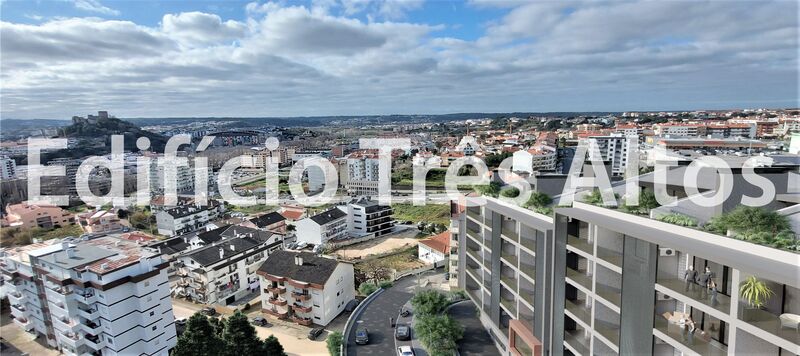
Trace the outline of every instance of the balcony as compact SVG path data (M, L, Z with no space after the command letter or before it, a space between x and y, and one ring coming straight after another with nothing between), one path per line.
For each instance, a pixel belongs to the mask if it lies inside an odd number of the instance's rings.
M18 318L14 318L14 323L18 325L21 328L26 331L29 331L33 329L33 324L29 319L16 317Z
M60 332L57 333L59 341L73 348L77 348L84 344L84 338L81 338L77 333L71 332Z
M565 330L564 340L566 345L574 351L577 355L586 356L590 355L590 337L586 334L585 334L584 330L580 328L576 330Z
M286 319L288 316L288 311L280 311L274 308L272 309L262 309L262 313L274 316L280 319Z
M570 235L567 238L567 245L575 249L576 250L581 251L589 255L593 255L593 248L592 244L585 239L578 238L574 236Z
M86 345L87 345L91 348L96 351L101 351L102 349L106 347L106 341L100 337L95 335L86 335L85 340Z
M724 345L720 344L713 340L704 336L698 328L694 333L688 333L686 329L677 324L670 323L660 315L655 315L655 321L654 334L661 339L666 342L673 345L681 345L675 348L680 352L680 348L685 348L702 355L707 355L720 356L727 355L727 349Z
M691 301L704 305L722 312L726 314L730 313L730 298L729 296L718 293L716 298L716 302L711 302L710 293L703 293L701 286L693 283L689 284L677 278L658 278L656 289L664 294L680 300L680 299Z
M80 316L88 320L96 320L99 318L99 314L96 310L89 308L84 309L82 308L78 308L77 313Z
M613 265L622 268L622 253L614 250L598 246L597 249L597 256L601 259Z
M480 255L480 250L475 250L469 247L466 250L467 254L474 258L476 260L474 261L480 262L483 260L482 259Z
M773 314L765 310L757 309L749 309L745 311L741 310L739 314L740 318L746 322L763 330L800 346L800 333L797 329L789 327L783 327L778 315ZM741 317L746 316L746 318Z
M285 293L287 289L286 288L285 286L278 286L274 287L269 287L267 288L268 292L275 294L281 294Z
M16 310L22 313L24 313L27 309L24 305L20 304L13 304L11 305L12 311L15 310Z
M535 238L523 235L522 235L519 241L521 245L527 248L532 251L536 251L536 242Z
M481 222L482 220L480 217L479 209L478 207L478 212L475 212L475 210L468 208L466 212L467 216L473 219L477 222Z
M18 292L19 291L15 291L8 294L9 302L13 304L15 304L22 303L22 299L23 297L22 293Z
M466 231L467 236L471 237L473 239L477 242L481 242L482 241L481 234L479 231L474 231L468 228Z
M501 274L500 277L501 281L511 290L516 291L517 289L517 279L515 275L511 274Z
M96 294L92 293L86 293L88 294L81 295L77 294L75 295L75 299L79 302L87 305L91 305L97 302L97 298Z
M595 293L600 297L601 297L607 301L610 302L617 307L621 306L621 289L614 287L598 283L596 284Z
M501 232L501 234L512 240L516 242L519 242L519 235L516 230L516 222L512 221L504 221L502 225Z
M308 313L312 311L312 307L310 306L303 306L298 304L294 304L293 303L292 308L294 311L304 313Z
M99 334L100 330L100 324L89 321L86 321L86 322L79 324L81 330L90 335L95 335Z
M294 322L300 325L309 326L313 324L313 320L311 318L307 318L295 316L294 316L290 319Z
M271 304L278 306L286 306L288 303L288 301L284 299L274 298L269 298L268 301Z
M612 343L614 347L619 347L619 332L620 334L619 326L611 323L601 321L596 319L595 321L594 330L601 336Z
M76 331L81 328L76 321L65 316L55 317L51 319L55 328L64 331L78 332Z
M514 315L516 315L516 301L512 299L511 300L502 298L500 300L501 305L507 310L509 314Z
M565 300L565 309L575 317L587 325L591 325L591 308L586 306L586 302L583 300Z
M511 266L516 267L517 265L518 260L515 251L511 251L501 250L501 258L505 260L508 265Z
M582 287L591 292L591 276L587 275L582 271L578 271L571 268L566 268L566 275L567 279L572 280L574 284Z
M292 295L295 300L302 301L306 301L311 299L311 295L307 293L301 293L293 292Z
M536 278L535 273L535 266L532 264L526 263L524 258L520 263L520 272L521 272L526 275L531 279L535 279Z

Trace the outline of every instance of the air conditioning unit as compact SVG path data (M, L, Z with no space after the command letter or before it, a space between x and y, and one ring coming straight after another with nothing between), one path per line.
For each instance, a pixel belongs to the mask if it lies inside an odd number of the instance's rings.
M660 257L661 256L675 256L675 250L671 248L667 248L661 247L663 248L659 248Z
M657 293L657 300L660 301L667 301L672 300L672 297L668 295L661 293Z

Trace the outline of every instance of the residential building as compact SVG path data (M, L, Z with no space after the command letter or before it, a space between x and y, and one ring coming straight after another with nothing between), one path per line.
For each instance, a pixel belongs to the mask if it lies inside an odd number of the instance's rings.
M710 139L698 138L658 138L654 144L669 150L693 150L697 149L716 150L730 150L743 151L754 150L758 151L767 147L766 143L758 140L731 138Z
M437 266L444 265L445 261L449 262L450 245L451 235L450 231L446 231L432 237L420 240L418 246L418 259L426 264L433 264Z
M379 167L379 159L377 150L362 150L349 154L346 159L347 165L347 178L345 187L349 195L378 195Z
M99 210L86 212L78 215L78 223L85 233L106 233L121 230L123 227L117 214L111 209L106 210Z
M391 206L381 205L375 200L373 200L368 197L362 197L344 206L338 207L347 214L347 230L350 235L354 237L362 237L369 236L378 237L394 231L395 221L393 217L393 210Z
M348 214L339 208L335 207L310 217L299 220L296 224L296 234L298 242L304 242L315 245L324 244L330 241L345 240L348 236L347 232L348 228Z
M166 270L167 263L161 255L132 241L110 235L88 240L50 240L46 242L3 250L0 266L11 291L8 295L15 324L27 332L42 336L48 346L56 348L66 355L167 355L177 342Z
M279 211L280 214L285 218L287 223L293 223L301 219L306 217L305 207L299 204L281 204Z
M692 123L670 122L665 123L655 124L653 127L655 134L659 136L696 137L706 135L706 126L701 123Z
M712 208L695 205L683 184L684 165L667 170L667 193L678 198L676 204L657 208L640 215L575 201L570 207L556 207L554 216L546 216L489 197L484 206L469 206L470 198L453 205L453 236L458 235L458 258L457 281L480 311L480 321L492 336L502 354L605 355L622 354L655 355L800 354L800 336L797 332L800 310L800 265L797 253L709 232L701 229L670 224L655 218L670 214L681 214L701 224L740 205L741 196L757 193L761 189L746 182L741 174L741 167L733 167L729 182L733 182L731 197ZM795 228L800 226L800 208L796 194L789 191L788 179L799 172L797 162L756 168L756 172L776 186L776 199L765 207L787 217ZM740 285L752 275L765 283L775 294L765 299L764 308L751 308L740 292ZM706 196L714 194L722 183L701 170L696 189ZM653 190L654 173L640 176L640 188ZM613 187L620 197L626 189L623 183ZM691 266L699 275L686 274Z
M0 159L0 179L4 180L8 180L16 178L16 164L14 160L3 155Z
M588 152L590 161L608 161L611 165L611 171L613 175L621 176L625 174L627 167L629 155L634 149L629 142L627 137L619 135L612 135L608 136L594 136L587 138L590 143ZM599 150L600 157L596 157L596 152L591 145L592 143L596 144ZM638 141L634 141L633 144L638 144Z
M239 225L253 228L285 235L286 233L286 218L278 212L273 212L267 213L245 221Z
M533 148L526 150L521 150L513 153L513 171L532 173L538 171L553 171L556 169L557 159L557 153L555 148L543 147L539 149Z
M197 230L201 228L213 220L219 218L225 210L224 206L215 200L209 200L207 205L183 205L156 212L156 217L158 233L163 235L172 236L188 233Z
M259 288L258 277L254 273L270 254L282 248L283 236L260 230L239 226L229 226L214 230L219 239L206 246L195 249L178 256L176 260L177 274L180 278L177 283L176 295L204 304L228 305L251 293L256 292Z
M150 154L151 161L150 162L151 166L149 171L150 175L150 191L156 193L161 193L165 192L165 174L166 176L164 159L163 155ZM194 178L195 176L193 168L187 164L179 164L175 166L176 171L175 181L176 193L188 193L194 191Z
M338 316L355 297L354 269L352 264L322 257L306 252L277 251L270 255L257 271L261 281L262 313L289 320L302 325L309 326L313 324L325 326Z
M459 143L453 151L462 153L466 156L472 156L482 152L482 148L474 136L466 135L465 137L464 135Z
M8 227L16 227L24 229L38 228L49 229L63 227L74 223L74 215L71 213L57 206L22 203L11 204L6 207L6 216L3 222L3 226Z

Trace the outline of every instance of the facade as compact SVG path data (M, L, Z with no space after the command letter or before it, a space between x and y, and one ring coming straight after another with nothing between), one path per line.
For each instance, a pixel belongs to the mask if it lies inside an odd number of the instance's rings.
M181 278L177 283L176 295L188 298L198 303L209 304L229 305L242 297L258 290L259 286L256 271L271 253L282 248L283 236L255 229L238 226L223 227L219 233L220 239L206 246L192 250L176 258L177 275Z
M278 212L271 212L245 221L240 225L253 228L285 235L286 233L286 218Z
M360 151L349 154L346 159L347 165L347 178L345 186L349 195L378 195L379 167L379 159L377 151Z
M16 164L14 160L4 156L0 158L0 179L7 180L16 178Z
M333 241L342 240L348 237L347 231L348 225L347 213L337 208L331 208L331 209L310 217L299 220L296 224L296 234L298 242L304 242L315 245L324 244Z
M764 149L767 145L763 142L756 140L730 138L724 139L683 138L661 138L656 141L656 145L660 146L668 150L695 149L733 150L739 151L756 150Z
M120 222L120 220L116 213L110 209L106 210L91 211L78 215L78 223L85 233L106 233L120 230L124 227Z
M595 136L588 138L589 142L595 142L599 150L600 157L595 157L595 151L589 148L589 159L594 160L609 161L611 165L611 171L613 175L624 175L627 168L629 154L634 148L630 147L627 137L619 135L613 135L609 136ZM634 141L636 145L639 141Z
M656 124L652 126L656 135L661 136L695 137L706 135L706 125L699 123L689 123L667 122L669 123Z
M8 295L15 324L27 332L42 336L49 346L56 348L66 355L128 355L132 354L165 355L176 345L176 334L166 270L167 263L161 255L134 242L112 236L106 236L89 240L53 240L3 251L0 266L10 290Z
M186 205L178 206L157 212L156 217L158 232L160 234L170 236L180 235L200 229L213 220L221 216L224 211L224 206L217 201L213 200L209 200L208 205Z
M306 252L277 251L266 260L257 271L261 281L262 312L283 319L290 320L301 325L309 326L313 324L325 326L343 311L347 305L355 298L354 275L354 265L322 257Z
M349 234L355 237L366 236L371 236L378 237L394 231L395 221L393 217L393 209L389 206L379 205L377 201L365 197L359 199L344 206L338 208L347 213L347 230Z
M554 216L546 216L489 197L483 207L453 203L451 231L458 244L450 256L457 254L457 286L464 289L480 311L480 320L490 333L502 354L525 355L535 354L570 355L699 355L800 354L800 336L797 332L800 319L800 265L797 253L660 221L654 217L678 213L694 218L702 224L720 213L735 208L739 197L757 192L759 188L741 184L743 180L735 168L733 195L714 210L693 205L680 184L668 183L667 190L679 199L676 205L656 208L643 216L575 201L570 207L556 207ZM763 168L755 172L774 183L777 189L776 200L766 207L788 217L796 230L800 217L796 196L789 197L786 186L789 175L798 173L796 165ZM774 293L760 309L751 307L740 294L740 284L752 276L765 283ZM714 183L701 182L701 194L714 193ZM643 176L640 187L652 190L651 178ZM622 184L614 190L624 191Z
M555 148L543 147L540 149L533 149L517 151L513 153L513 170L515 171L531 173L538 171L553 171L556 169L557 159L557 153Z
M164 166L161 162L164 155L151 155L150 168L149 172L150 176L150 188L152 192L161 193L165 192L165 171ZM177 193L188 193L194 191L194 172L192 167L188 165L176 165L176 175L175 184Z
M443 265L445 261L449 262L450 247L451 233L448 231L419 241L418 248L418 259L426 264L434 264L438 266Z
M18 227L24 229L38 228L49 229L67 226L74 223L74 215L67 211L56 206L30 204L24 203L13 204L6 206L6 216L3 225L7 227Z

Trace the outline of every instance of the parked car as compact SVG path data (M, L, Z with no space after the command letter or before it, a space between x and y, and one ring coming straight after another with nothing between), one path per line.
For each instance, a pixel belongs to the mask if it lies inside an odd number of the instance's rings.
M415 354L413 350L410 346L399 346L397 350L398 356L414 356Z
M255 325L264 327L269 326L269 324L267 320L263 317L254 317L251 321L252 324Z
M411 338L411 327L407 324L397 324L397 326L395 330L395 336L397 340L410 340Z
M362 327L356 330L355 342L359 345L363 345L368 344L369 340L369 334L367 329Z
M320 335L321 335L324 330L321 328L313 328L313 329L309 331L308 338L308 339L313 340L314 340Z
M217 313L216 309L213 307L205 307L202 309L202 313L206 314L204 315L213 316L217 314Z

